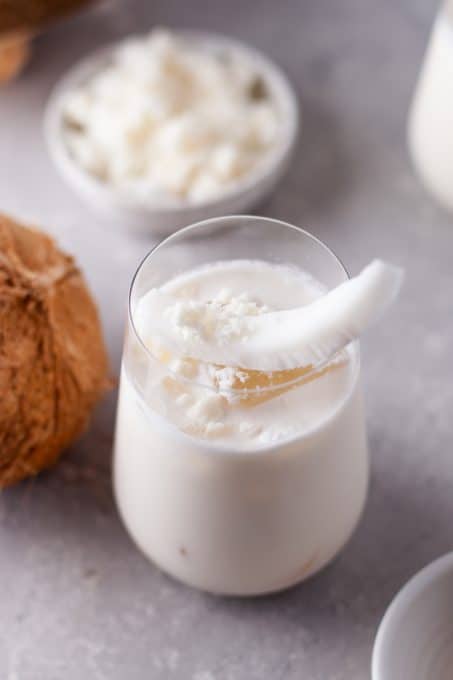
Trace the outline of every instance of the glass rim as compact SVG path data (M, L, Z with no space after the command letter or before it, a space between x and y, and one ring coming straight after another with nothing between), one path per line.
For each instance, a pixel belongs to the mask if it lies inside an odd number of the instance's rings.
M137 279L147 261L160 249L164 247L170 242L190 232L195 231L201 227L227 221L244 221L248 222L259 221L282 226L298 233L302 236L307 237L321 247L336 263L344 274L347 280L351 278L348 270L337 254L319 238L302 228L279 219L254 215L238 214L205 219L189 225L164 238L149 250L140 262L134 274L129 288L128 301L128 321L135 338L146 355L153 362L162 363L152 352L143 340L135 324L132 309L132 299ZM218 389L214 386L188 378L173 371L169 366L165 365L166 372L180 382L212 391L216 394L242 396L242 398L259 394L266 394L276 391L285 390L299 384L302 386L336 359L343 350L343 348L326 360L315 365L305 374L278 384L265 387L257 387L252 389L234 388ZM358 339L348 343L347 347L353 346L358 347ZM175 359L191 359L191 357L175 357ZM267 375L271 375L274 371L263 371ZM356 364L360 359L357 353ZM237 367L239 371L242 367ZM241 369L246 371L251 369Z

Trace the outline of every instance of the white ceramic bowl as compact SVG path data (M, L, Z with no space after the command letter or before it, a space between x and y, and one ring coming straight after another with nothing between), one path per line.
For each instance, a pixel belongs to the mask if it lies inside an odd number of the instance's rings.
M400 592L389 607L381 623L374 647L372 663L372 680L453 680L453 553L449 553L431 564L418 573Z
M280 139L254 172L250 173L216 198L204 202L190 203L175 199L172 203L151 203L141 204L108 186L85 171L72 159L63 140L62 127L62 103L67 92L88 80L108 62L119 43L100 49L73 67L54 89L47 106L44 123L46 140L52 157L62 175L83 200L105 216L113 223L128 229L144 233L159 235L168 234L185 225L222 215L244 213L270 193L286 169L296 142L299 125L298 105L295 93L287 78L277 66L258 51L230 38L215 34L187 31L177 32L188 40L195 41L208 51L216 53L234 52L245 57L253 62L280 110L282 125Z

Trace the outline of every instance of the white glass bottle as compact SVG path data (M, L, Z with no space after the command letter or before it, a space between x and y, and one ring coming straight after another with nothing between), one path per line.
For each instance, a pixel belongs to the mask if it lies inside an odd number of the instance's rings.
M429 190L449 209L453 211L453 0L448 0L443 5L435 22L411 109L409 121L409 146L412 158L419 175Z

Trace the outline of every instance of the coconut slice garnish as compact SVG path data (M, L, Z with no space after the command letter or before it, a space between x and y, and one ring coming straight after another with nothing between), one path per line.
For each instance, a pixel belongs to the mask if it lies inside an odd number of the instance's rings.
M374 260L357 276L346 281L306 306L251 316L237 316L220 304L180 299L154 288L146 295L147 317L149 321L140 334L149 338L174 356L191 358L198 361L268 373L298 369L306 372L315 370L323 366L352 341L356 339L383 314L397 296L403 280L403 270L379 260Z

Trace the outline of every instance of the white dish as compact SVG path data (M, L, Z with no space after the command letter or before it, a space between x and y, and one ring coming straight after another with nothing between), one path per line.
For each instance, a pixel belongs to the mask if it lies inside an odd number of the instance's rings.
M215 34L187 31L177 32L186 39L199 41L208 51L234 52L252 61L265 82L281 113L282 127L280 139L255 171L233 185L216 198L204 202L192 203L176 200L171 203L140 204L87 173L71 158L63 138L62 129L62 105L64 97L69 91L85 82L109 61L111 55L119 43L101 49L75 65L56 86L48 102L44 123L46 140L52 157L57 167L67 182L83 200L118 226L139 232L158 235L168 234L185 225L225 214L244 213L268 195L286 170L297 139L299 121L297 97L287 78L277 66L258 51L230 38Z
M372 680L451 680L453 676L453 553L450 553L429 565L410 580L393 601L382 620L375 642L372 663Z

